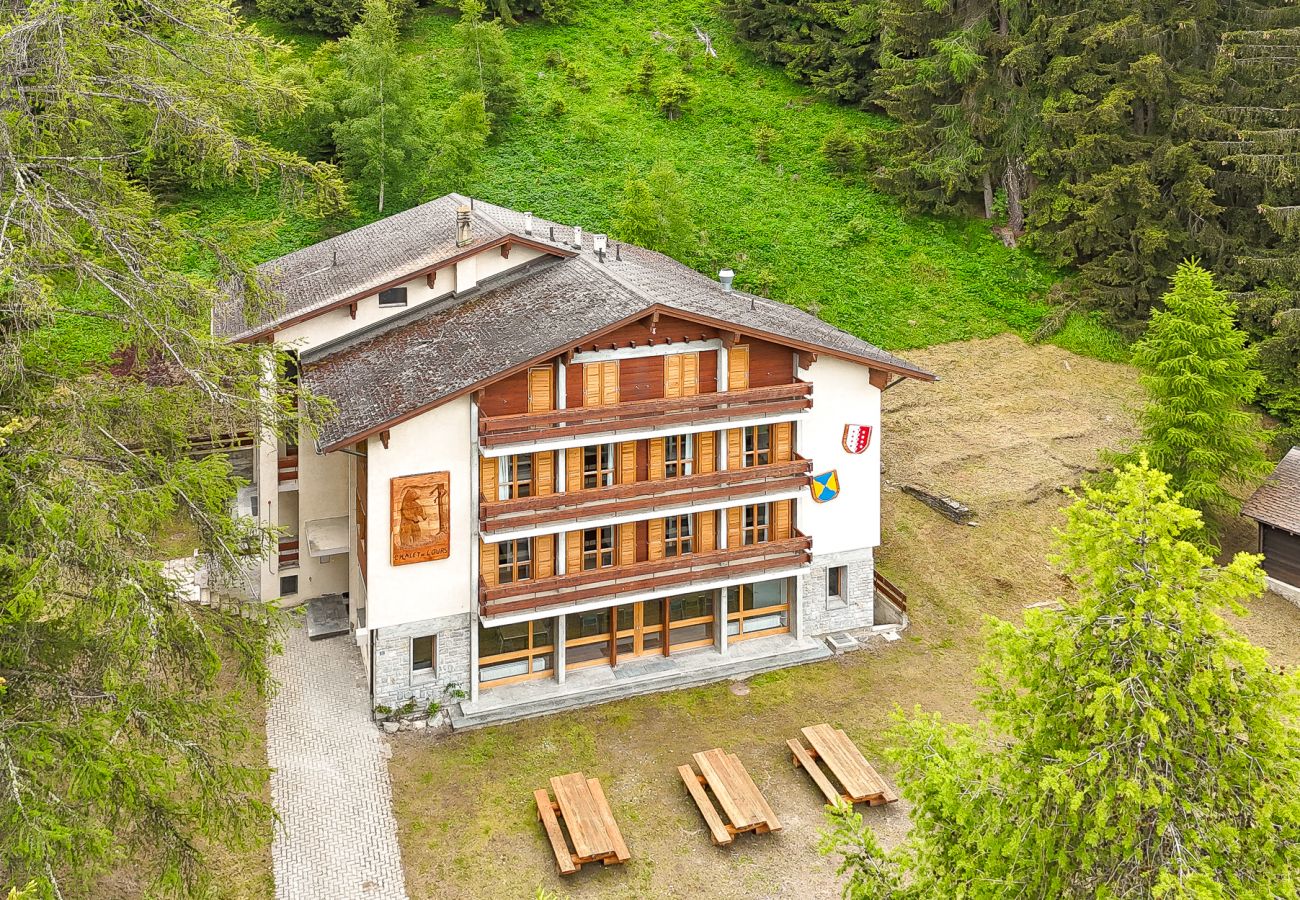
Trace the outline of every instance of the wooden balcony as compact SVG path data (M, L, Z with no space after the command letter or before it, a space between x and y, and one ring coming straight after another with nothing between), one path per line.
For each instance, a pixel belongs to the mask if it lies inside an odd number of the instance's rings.
M288 483L297 481L299 472L299 456L295 453L291 455L282 456L278 458L278 483L283 485Z
M697 504L746 500L799 489L807 485L812 462L800 456L790 461L761 466L619 485L603 488L506 500L489 500L480 494L480 529L489 533L516 527L533 527L569 521L583 520Z
M296 568L300 565L300 544L297 538L279 540L278 549L278 565L279 569Z
M632 565L564 574L548 578L517 582L490 588L480 577L480 608L482 616L490 616L555 607L559 609L592 599L607 599L615 603L622 597L650 592L679 593L689 590L693 584L735 577L760 577L765 573L805 565L810 561L811 539L797 532L794 537L757 544L638 563Z
M610 405L495 416L481 416L479 422L479 443L487 448L513 444L637 429L662 428L684 424L724 423L728 420L790 413L811 408L811 383L797 381L793 383L736 391L718 392L675 398L644 400Z

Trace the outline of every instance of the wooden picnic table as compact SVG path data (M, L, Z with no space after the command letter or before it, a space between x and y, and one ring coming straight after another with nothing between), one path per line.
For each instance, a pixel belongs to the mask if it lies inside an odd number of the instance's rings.
M550 781L555 797L553 802L544 788L534 792L539 818L543 823L561 874L573 874L584 864L598 860L607 865L624 863L631 857L612 814L599 780L585 778L580 772L554 777ZM562 817L574 848L569 848L560 825Z
M692 755L700 771L699 775L688 765L679 766L678 771L708 825L713 842L718 845L730 844L736 834L749 831L761 834L781 830L781 824L738 757L718 748ZM722 820L706 792L706 788L710 789L730 823Z
M873 806L898 801L898 795L870 764L843 730L833 728L826 723L800 729L812 749L806 749L796 738L786 742L792 752L795 767L804 767L831 804L842 798L851 804L865 802ZM818 765L818 760L825 764L843 789L836 789Z

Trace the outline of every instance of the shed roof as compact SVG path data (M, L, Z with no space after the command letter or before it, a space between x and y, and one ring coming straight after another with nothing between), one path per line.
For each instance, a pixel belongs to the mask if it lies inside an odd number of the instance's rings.
M1252 495L1243 507L1242 514L1260 522L1300 535L1300 448L1293 447L1278 464L1274 471Z

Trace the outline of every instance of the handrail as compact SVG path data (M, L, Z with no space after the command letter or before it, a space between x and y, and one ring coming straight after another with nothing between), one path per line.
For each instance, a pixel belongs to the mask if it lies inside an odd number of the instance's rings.
M907 595L877 570L873 570L873 585L876 591L882 594L885 598L902 612L907 612Z

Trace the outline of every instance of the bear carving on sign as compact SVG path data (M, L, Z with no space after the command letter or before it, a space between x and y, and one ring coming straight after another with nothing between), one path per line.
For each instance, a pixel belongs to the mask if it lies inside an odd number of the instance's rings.
M391 563L395 566L448 558L450 548L449 471L392 478L391 483Z

